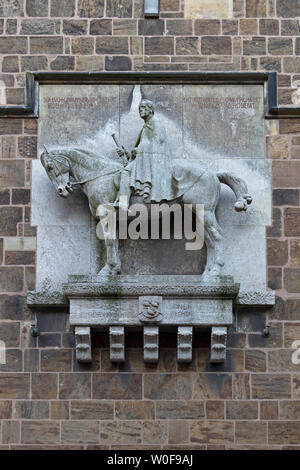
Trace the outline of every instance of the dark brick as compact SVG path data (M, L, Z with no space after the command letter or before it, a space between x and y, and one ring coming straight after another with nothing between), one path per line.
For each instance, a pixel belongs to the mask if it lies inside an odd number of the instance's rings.
M0 190L0 205L9 205L10 203L10 193L9 189L2 189L4 190Z
M212 37L206 36L208 37L203 37L201 40L201 48L202 54L209 55L213 54L214 55L231 55L232 53L232 43L231 38L226 36L220 37Z
M202 399L200 400L211 399L215 400L218 399L232 399L232 379L231 375L227 374L219 373L211 373L209 374L201 373L196 376L193 386L193 399Z
M0 236L17 236L17 224L22 221L23 216L22 212L22 208L18 207L0 207Z
M134 19L114 19L113 22L113 31L114 35L119 36L136 36L137 34L137 21ZM138 37L134 39L138 40Z
M285 268L284 271L284 286L289 293L300 293L300 269L294 268Z
M206 35L204 36L211 35L219 35L221 31L221 28L220 21L216 19L199 19L195 20L195 34L201 36Z
M275 19L261 19L259 22L259 34L264 35L269 35L274 36L279 34L279 21Z
M296 38L295 47L295 53L296 55L300 55L300 38L298 38L300 37Z
M101 18L100 17L104 16L104 0L78 0L78 8L77 6L78 14L81 18L82 17Z
M118 0L117 2L113 0L107 0L106 5L106 16L109 17L129 18L132 17L132 0Z
M267 0L246 0L246 17L255 17L259 18L267 16Z
M173 55L174 53L174 38L172 37L146 37L145 40L145 54L148 55L162 55L166 54L169 55Z
M4 56L2 62L2 71L5 72L13 73L15 72L19 72L19 60L18 56Z
M55 22L54 20L42 19L38 18L40 19L26 19L22 20L21 27L21 34L28 35L41 35L43 34L48 35L55 34Z
M0 419L10 419L12 416L12 401L10 400L1 400L0 403Z
M282 326L280 323L276 323L270 322L270 335L266 337L262 336L262 331L256 334L249 334L248 338L249 348L278 348L282 347L283 339L283 335Z
M195 55L199 54L199 39L195 37L178 37L180 38L176 38L176 54L179 55Z
M24 277L23 272L23 268L19 267L0 267L0 291L7 292L19 292L23 290Z
M48 16L48 0L38 0L40 1L32 0L26 0L26 12L27 16L38 17L43 17Z
M73 332L69 332L71 333L63 333L62 338L62 346L65 348L74 348L75 346L75 337Z
M300 15L300 5L298 0L277 0L276 4L276 8L277 16L287 18L299 17Z
M280 268L268 268L268 286L269 288L274 290L281 289L282 287L282 269Z
M278 418L278 402L276 401L264 401L260 403L260 419L263 420L277 420Z
M27 38L22 36L15 37L11 36L12 37L1 37L0 40L0 53L3 54L27 54L28 49L27 44Z
M41 333L38 339L39 347L60 347L61 345L61 335L57 333Z
M260 67L265 70L269 71L273 71L280 72L281 70L281 59L279 58L278 58L263 57L259 58Z
M266 321L266 317L265 310L261 309L260 311L257 307L256 311L253 311L253 309L249 309L246 307L240 307L237 311L237 332L245 332L249 333L250 332L262 331L265 325Z
M59 422L55 421L51 422L51 421L46 420L44 421L23 421L21 427L21 442L24 444L58 444L60 440L60 426Z
M15 322L0 322L0 338L4 340L5 340L5 344L7 348L15 347L13 348L19 347L20 341L20 324L21 323L13 321Z
M144 36L156 36L163 35L164 33L164 21L155 19L151 20L152 19L148 19L144 20L139 20L138 25L138 34Z
M112 35L112 20L110 19L102 19L98 20L92 20L90 23L90 34L93 35Z
M299 205L299 190L297 189L276 189L274 190L273 191L273 205L276 206L290 205L295 206Z
M16 401L14 409L14 419L35 419L39 420L44 419L49 419L49 402L45 401Z
M39 350L37 349L25 349L24 352L24 371L27 372L38 372L39 370Z
M23 320L24 304L24 297L17 295L9 295L3 294L5 295L0 295L0 320Z
M257 35L258 31L258 20L254 19L241 19L240 22L240 35Z
M107 401L71 400L71 417L73 420L86 419L84 420L92 419L109 420L113 420L114 416L114 401ZM131 409L140 402L134 402L130 401L129 404L129 408ZM126 417L128 416L122 417L118 419L140 419L138 418L130 418ZM154 413L149 416L151 417L146 416L146 419L154 418ZM149 406L149 403L153 405L151 402L141 402ZM123 404L128 402L120 402Z
M286 208L284 211L284 232L285 236L299 237L300 235L300 209L298 208Z
M244 55L265 55L266 53L266 39L263 37L253 37L252 40L244 40L243 43L243 51Z
M287 374L252 374L252 399L270 399L291 398L291 385L290 376Z
M58 387L58 374L40 373L32 373L32 380L31 384L32 392L32 399L57 399Z
M48 66L48 61L46 56L25 56L21 57L21 71L32 71L47 70Z
M13 205L22 204L24 205L30 203L30 190L28 189L12 189L12 203Z
M166 24L166 34L168 35L181 36L181 35L186 36L192 35L193 30L192 25L192 21L190 20L185 20L180 19L176 20L168 20ZM141 20L144 21L146 20Z
M8 374L0 373L0 398L19 399L24 399L29 398L30 386L30 374L11 374L13 373Z
M292 39L284 38L269 38L268 41L268 52L273 55L292 55L293 53L293 43Z
M93 384L92 395L93 399L120 399L124 400L128 399L133 400L138 400L142 399L142 374L126 373L114 374L116 373L106 374L95 373L93 376Z
M91 398L91 382L92 382L90 373L83 373L66 373L60 374L59 379L59 399L86 399Z
M300 35L300 24L298 20L281 20L281 35L284 36L295 36Z
M274 239L270 238L267 241L267 261L269 265L281 266L286 264L288 260L288 241L286 240L282 241L275 238Z
M83 38L73 38L72 41L72 54L78 54L82 55L93 54L94 50L94 38L87 38L81 37Z
M37 133L37 120L35 119L26 119L24 122L24 133L27 134L32 134L36 135Z
M50 37L44 36L46 37L31 37L30 40L30 53L33 54L58 54L63 53L63 38L61 37Z
M227 20L222 20L222 34L225 35L238 35L238 22L237 20L233 20L225 19Z
M66 329L66 324L67 318L65 313L57 311L59 312L55 313L49 313L47 312L37 313L37 325L40 331L43 332L64 332Z
M50 62L50 69L53 70L74 70L75 66L75 58L71 56L57 56L54 60Z
M17 20L15 19L7 19L6 24L6 34L17 34Z
M11 104L22 105L25 103L25 89L23 88L6 88L6 95L7 103Z
M72 366L72 351L68 349L61 349L57 350L53 349L41 350L41 371L46 372L66 372L71 370Z
M272 225L271 227L267 227L267 236L270 237L281 237L282 222L281 221L281 210L278 208L273 208L272 215Z
M116 71L131 70L132 64L131 65L131 60L129 57L123 56L111 56L109 57L105 57L105 70L110 71Z
M180 9L179 0L160 0L160 11L166 12L167 11L179 11Z
M96 53L99 54L128 54L129 50L128 49L128 38L126 37L119 37L115 36L113 37L98 37L96 40Z
M284 57L283 60L284 68L284 72L287 73L300 73L300 57Z
M65 1L57 0L51 0L51 16L56 17L73 17L75 13L75 0L63 0Z
M266 370L266 354L264 351L258 350L249 350L245 352L245 369L252 372L265 372ZM246 417L244 418L240 418L243 419L247 419Z
M0 4L0 16L3 17L15 17L24 16L24 13L23 0L13 0L15 1L9 0L2 0Z
M4 239L0 238L0 265L3 264L3 249L4 251L3 244L3 240Z
M251 419L258 419L258 402L252 401L226 401L226 419L234 420Z
M25 289L30 290L35 290L36 284L36 271L34 266L25 266ZM35 236L36 234L35 232L34 234L30 234L30 236ZM26 236L25 232L24 230L24 235Z
M9 251L7 250L5 254L5 264L8 265L34 265L35 263L35 252L33 251Z
M63 33L66 35L82 35L87 34L87 27L88 25L87 20L75 20L71 19L73 20L64 20L63 23Z

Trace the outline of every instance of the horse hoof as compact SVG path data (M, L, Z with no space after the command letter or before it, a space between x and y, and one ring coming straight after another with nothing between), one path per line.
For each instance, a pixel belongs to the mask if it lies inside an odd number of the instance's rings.
M247 208L246 201L244 200L240 200L238 201L234 204L234 206L236 211L238 212L247 210Z
M116 275L121 273L121 268L120 266L116 267L108 266L110 265L105 265L100 271L98 274L99 277L104 278L108 278Z

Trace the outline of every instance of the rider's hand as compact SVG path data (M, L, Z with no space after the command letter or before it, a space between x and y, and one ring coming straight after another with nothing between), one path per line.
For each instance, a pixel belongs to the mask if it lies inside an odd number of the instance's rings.
M125 153L123 149L119 147L116 149L118 155L122 158L124 155L125 157Z

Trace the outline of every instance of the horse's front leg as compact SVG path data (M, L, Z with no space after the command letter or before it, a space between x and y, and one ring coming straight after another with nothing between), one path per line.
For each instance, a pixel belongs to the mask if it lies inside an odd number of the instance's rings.
M96 228L96 233L98 238L104 240L105 244L106 252L106 263L104 267L100 270L99 275L111 275L120 274L121 270L121 263L119 255L119 247L116 228L116 224L115 211L113 207L111 214L106 215L101 217L101 216Z

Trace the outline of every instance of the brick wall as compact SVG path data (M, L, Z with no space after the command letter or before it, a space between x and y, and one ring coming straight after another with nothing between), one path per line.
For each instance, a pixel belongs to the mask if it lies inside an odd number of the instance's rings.
M277 290L277 302L273 309L249 313L244 308L236 311L234 327L230 331L228 357L225 365L209 365L209 337L205 334L196 334L193 364L186 366L176 364L176 335L162 335L160 361L157 366L145 365L142 359L142 337L131 333L127 340L127 361L118 367L109 363L107 337L98 334L93 337L93 364L80 366L74 359L73 335L67 329L67 312L50 311L46 314L30 312L24 301L27 289L34 289L36 232L30 225L30 182L31 158L36 158L37 122L31 119L0 118L0 339L5 339L7 347L7 364L0 367L0 448L168 448L193 449L300 448L300 366L292 363L292 343L300 338L300 118L266 121L266 156L273 160L273 225L267 229L267 246L269 287ZM298 0L233 0L233 17L224 19L188 19L184 17L184 0L161 0L160 20L143 20L141 0L0 0L0 37L2 100L10 104L24 104L24 72L42 70L92 71L107 70L218 71L265 70L278 72L278 104L290 104L300 78L300 4ZM39 338L31 337L30 326L37 320L41 334ZM267 321L270 326L270 337L264 338L261 333Z

